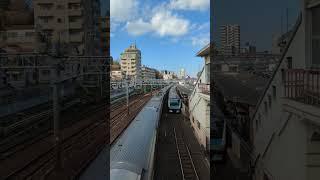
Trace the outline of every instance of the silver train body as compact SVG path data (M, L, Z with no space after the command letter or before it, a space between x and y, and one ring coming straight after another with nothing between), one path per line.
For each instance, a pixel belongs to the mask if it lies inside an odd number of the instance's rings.
M168 102L168 111L170 112L181 113L181 111L182 103L180 98L178 94L177 95L176 86L174 86L170 89L169 93Z
M139 113L111 148L110 153L110 180L152 180L154 172L154 156L158 125L160 121L164 98L168 91L170 87L165 87L159 92L155 95L150 100Z

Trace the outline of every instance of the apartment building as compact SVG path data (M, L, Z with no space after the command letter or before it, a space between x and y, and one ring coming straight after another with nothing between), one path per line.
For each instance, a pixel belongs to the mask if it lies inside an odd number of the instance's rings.
M103 55L108 56L110 56L110 16L107 15L110 13L107 13L106 16L102 16L99 18L99 22L100 38L100 42L101 48Z
M254 177L258 180L271 180L275 179L284 180L317 180L320 176L320 98L319 82L320 74L319 68L320 62L320 40L319 36L320 32L319 26L320 12L320 0L301 0L301 13L292 32L288 41L285 46L280 62L270 80L260 99L253 117L253 137L254 147L252 150L252 162L256 162L253 166Z
M13 1L2 2L7 5L6 6L3 11L0 15L0 48L5 52L32 52L35 50L36 42L36 34L34 28L32 11L29 10L23 0L15 0Z
M205 63L200 75L196 82L195 87L192 92L189 99L189 112L191 124L194 130L195 135L200 143L208 153L210 149L210 45L207 46L200 50L197 54L198 57L204 58Z
M176 76L174 72L166 70L162 70L161 73L164 80L170 80L175 78Z
M122 53L121 54L120 60L121 70L130 78L137 78L135 79L141 78L141 51L138 49L137 48L135 44L131 44L129 48L125 49L126 50Z
M51 44L52 51L58 51L70 55L96 55L97 51L100 47L99 28L100 4L100 0L88 0L84 1L80 0L34 0L33 2L36 31L45 34L49 42L43 42Z
M143 65L141 68L141 79L156 79L156 74L157 70L152 68L150 68L146 66Z
M230 56L237 55L240 53L240 26L235 24L236 25L222 25L220 28L221 47L221 49L222 53L226 56Z

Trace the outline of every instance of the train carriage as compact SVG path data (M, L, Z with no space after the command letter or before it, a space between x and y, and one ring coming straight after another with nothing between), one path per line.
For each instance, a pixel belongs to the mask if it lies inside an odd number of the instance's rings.
M181 113L181 111L182 103L180 98L178 94L177 95L176 86L174 86L170 89L169 93L168 102L168 111L171 112L177 113Z
M119 138L112 146L110 152L110 180L152 180L154 172L154 158L156 140L157 134L157 130L161 115L163 104L164 98L168 91L168 87L164 88L153 97L151 99L144 107L131 123L125 131Z

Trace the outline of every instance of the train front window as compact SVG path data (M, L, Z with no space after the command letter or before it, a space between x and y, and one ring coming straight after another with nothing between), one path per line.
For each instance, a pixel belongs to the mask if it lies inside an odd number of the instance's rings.
M179 106L180 100L176 99L174 99L170 101L170 106Z

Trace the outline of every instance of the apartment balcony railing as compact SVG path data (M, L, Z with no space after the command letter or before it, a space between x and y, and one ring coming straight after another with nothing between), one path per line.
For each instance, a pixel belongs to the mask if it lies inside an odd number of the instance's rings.
M81 9L69 9L69 16L79 16L83 15L83 10Z
M210 84L200 83L198 85L199 92L205 94L210 95Z
M70 22L69 24L69 28L72 29L82 29L83 27L83 21L78 21L74 22Z
M320 70L316 70L296 69L289 69L284 71L283 72L283 76L285 91L285 97L291 99L302 102L306 104L317 106L320 106Z

